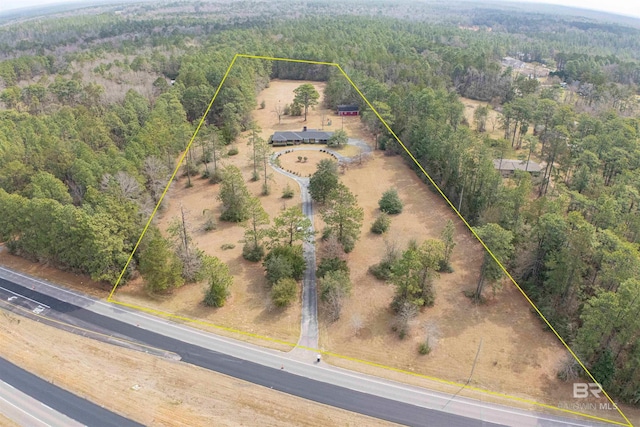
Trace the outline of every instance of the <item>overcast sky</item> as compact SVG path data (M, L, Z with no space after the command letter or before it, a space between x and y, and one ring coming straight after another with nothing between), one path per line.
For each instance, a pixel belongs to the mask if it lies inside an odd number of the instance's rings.
M511 0L515 1L558 4L611 12L631 16L640 17L640 0ZM0 12L12 9L38 5L60 3L66 1L57 0L2 0L0 3ZM80 3L82 0L71 0L66 2L70 2Z

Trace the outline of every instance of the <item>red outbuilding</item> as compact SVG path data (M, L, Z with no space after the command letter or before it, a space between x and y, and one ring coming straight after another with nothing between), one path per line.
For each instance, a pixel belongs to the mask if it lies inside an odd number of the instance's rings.
M355 116L359 115L359 109L358 105L352 104L350 105L338 105L337 108L336 113L341 116Z

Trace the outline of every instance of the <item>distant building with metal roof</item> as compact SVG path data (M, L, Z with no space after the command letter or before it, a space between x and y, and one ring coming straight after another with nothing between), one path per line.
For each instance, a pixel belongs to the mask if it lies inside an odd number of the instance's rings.
M540 165L535 162L531 161L528 162L526 161L507 159L494 159L493 162L494 168L500 171L503 176L509 176L513 175L516 170L525 171L535 175L539 174L542 169Z
M359 106L355 104L348 104L343 105L338 105L335 113L341 116L355 116L359 115Z
M275 146L295 145L303 143L318 144L326 144L333 133L320 130L309 129L305 126L302 131L277 131L269 138L269 143Z

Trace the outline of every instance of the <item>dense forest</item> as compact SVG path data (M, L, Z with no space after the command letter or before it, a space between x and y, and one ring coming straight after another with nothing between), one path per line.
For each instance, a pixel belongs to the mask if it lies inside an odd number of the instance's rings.
M533 300L610 393L627 402L640 404L640 320L636 314L640 306L640 121L638 103L640 32L636 27L575 16L465 5L457 9L412 3L350 2L341 16L334 16L336 3L305 2L151 3L88 8L79 14L26 19L0 27L0 69L2 109L0 113L0 238L13 253L114 284L168 179L235 53L338 62L455 206L475 228L506 231L515 249L501 259ZM326 80L326 106L350 102L361 104L363 121L386 154L407 156L407 165L423 175L340 74L327 67L239 58L207 118L204 136L231 145L242 132L251 128L250 112L256 107L256 95L272 78ZM543 169L538 178L522 172L504 180L492 163L507 154L541 162ZM506 55L552 69L549 85L500 65ZM486 131L489 108L499 112L503 138L490 137ZM464 117L461 96L484 102L470 124ZM567 380L580 373L570 364L558 373ZM124 277L125 282L141 264L138 254ZM135 77L147 83L135 86Z

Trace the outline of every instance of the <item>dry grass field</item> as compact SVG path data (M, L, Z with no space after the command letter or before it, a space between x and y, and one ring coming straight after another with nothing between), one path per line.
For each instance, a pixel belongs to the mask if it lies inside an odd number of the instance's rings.
M345 303L340 321L330 323L320 317L320 347L325 351L459 383L466 383L478 356L469 385L555 406L562 402L571 402L571 384L562 383L556 377L557 368L567 351L553 334L543 331L541 323L524 297L512 283L505 281L503 288L494 294L488 291L486 304L476 305L462 293L475 288L483 256L482 247L442 198L409 169L400 156L390 157L376 151L365 163L349 167L340 179L357 197L359 205L365 210L361 236L353 252L347 255L353 286L352 295ZM202 285L185 285L168 297L151 299L143 290L141 280L134 281L118 290L116 299L211 322L218 325L289 342L297 342L300 326L300 305L296 304L285 310L276 310L271 305L261 265L245 261L241 256L243 228L236 225L220 222L217 229L208 233L201 230L206 212L210 211L219 216L220 204L216 199L218 187L196 178L193 187L185 188L186 178L181 178L170 188L168 208L155 220L164 231L183 205L192 224L194 241L199 248L229 264L234 280L231 297L224 307L217 309L207 308L202 303L204 292ZM419 243L426 239L437 239L448 220L454 220L456 245L452 258L453 273L443 274L435 280L436 305L425 309L412 321L408 336L401 340L391 328L393 314L389 307L394 291L391 285L376 280L367 270L381 260L388 241L403 249L412 238ZM294 89L305 81L274 81L258 95L258 103L264 100L267 108L254 110L254 118L261 128L263 137L267 138L276 130L295 130L303 127L320 128L329 116L333 124L324 130L344 128L351 137L371 141L357 117L341 119L331 111L320 108L310 109L308 118L284 116L279 124L272 106L292 102ZM270 196L259 196L263 206L272 219L283 208L300 202L297 183L272 171ZM404 203L404 212L392 218L390 231L383 237L369 232L371 225L378 213L378 202L383 192L395 187ZM285 169L297 170L304 176L315 171L315 164L326 154L307 151L285 154L279 158ZM261 182L250 182L251 169L245 135L236 145L241 153L222 161L240 167L251 194L260 195ZM421 383L419 379L389 370L382 370L344 358L327 356L326 360L330 363L399 380ZM287 183L296 190L296 197L287 201L280 196ZM464 100L466 114L471 124L476 101ZM427 356L418 354L418 345L428 339L431 350ZM596 411L595 415L619 419L616 413ZM323 226L320 216L315 215L316 229L321 230ZM324 83L311 82L322 94ZM308 156L307 162L297 162L297 155ZM235 244L234 249L222 250L222 244ZM269 342L261 344L287 349ZM95 286L98 295L104 291Z

